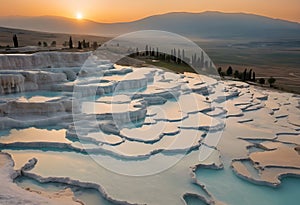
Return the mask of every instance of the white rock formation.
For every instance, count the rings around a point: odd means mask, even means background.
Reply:
[[[35,69],[59,67],[73,67],[80,66],[84,63],[91,53],[89,52],[82,53],[70,52],[40,52],[32,54],[0,54],[0,70],[6,70],[29,69]]]
[[[0,95],[2,94],[6,94],[22,92],[24,91],[24,82],[25,78],[23,75],[19,74],[1,74],[0,72]]]
[[[32,190],[25,190],[19,187],[14,183],[13,184],[13,179],[18,175],[13,169],[14,163],[10,155],[0,152],[0,179],[1,183],[0,188],[0,204],[11,205],[20,204],[43,205],[56,205],[60,204],[77,205],[81,204],[80,202],[74,201],[73,193],[59,193],[47,194],[40,192]],[[31,160],[32,166],[33,166],[35,160]]]

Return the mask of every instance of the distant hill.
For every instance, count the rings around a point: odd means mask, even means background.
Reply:
[[[190,13],[176,12],[152,16],[132,22],[116,23],[100,23],[87,20],[79,20],[62,17],[52,16],[30,17],[15,16],[5,17],[0,17],[0,26],[56,33],[70,33],[109,36],[118,35],[129,32],[140,30],[161,30],[173,32],[189,37],[201,38],[232,39],[236,38],[253,39],[299,39],[300,33],[300,24],[283,20],[270,18],[251,14],[237,13],[206,12],[198,13]]]

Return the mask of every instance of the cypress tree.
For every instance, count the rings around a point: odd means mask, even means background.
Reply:
[[[82,45],[81,41],[78,41],[78,49],[82,49]]]
[[[247,72],[247,69],[245,69],[242,76],[242,81],[246,81],[247,77],[246,79]]]
[[[19,47],[17,35],[15,34],[14,33],[13,38],[14,47],[17,48]]]
[[[145,55],[148,56],[148,45],[146,45],[145,50],[146,51]]]
[[[194,65],[194,56],[192,54],[191,64]]]
[[[174,53],[173,51],[174,56],[173,60],[176,62],[177,61],[176,57],[177,59],[176,50],[174,47]]]
[[[251,68],[247,77],[247,80],[251,80],[252,76],[252,70]]]
[[[201,67],[201,60],[199,56],[196,63],[196,66],[202,68],[204,67]]]
[[[73,44],[72,37],[70,35],[69,42],[69,48],[72,49],[73,48]]]
[[[197,61],[196,63],[197,57],[195,52],[194,57],[193,66],[197,66],[196,65]]]
[[[181,54],[179,48],[178,50],[178,54],[177,63],[181,63]]]
[[[202,50],[201,53],[201,58],[200,67],[203,68],[204,66],[204,54]]]
[[[204,68],[208,68],[209,62],[208,61],[204,61]]]

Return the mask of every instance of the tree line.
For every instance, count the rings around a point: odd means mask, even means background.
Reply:
[[[185,49],[171,49],[170,54],[164,53],[159,51],[159,48],[154,48],[150,46],[146,45],[144,51],[141,51],[137,48],[128,50],[132,53],[130,56],[135,57],[141,56],[150,57],[172,63],[191,65],[192,67],[207,68],[213,68],[212,61],[205,60],[204,53],[202,50],[199,56],[195,53],[190,59],[185,54]],[[235,78],[240,80],[244,82],[248,81],[258,83],[262,85],[266,84],[266,80],[271,88],[277,80],[273,77],[269,77],[268,79],[262,78],[256,79],[256,73],[251,68],[250,70],[246,69],[242,72],[238,70],[233,71],[233,67],[229,66],[226,71],[223,71],[221,66],[217,69],[220,76],[223,77],[227,76]]]
[[[96,49],[100,46],[95,40],[90,46],[90,42],[87,42],[84,38],[82,41],[78,41],[77,44],[77,49],[90,48]],[[67,48],[71,49],[75,48],[72,37],[71,35],[69,38],[69,41],[65,41],[62,45],[65,47],[69,47]],[[13,44],[15,48],[18,48],[19,46],[19,42],[18,38],[16,34],[14,34],[13,37]],[[49,46],[47,42],[43,41],[43,42],[40,41],[36,44],[40,47],[47,47]],[[57,42],[55,40],[53,41],[52,41],[50,45],[51,47],[55,47],[57,46]]]
[[[160,51],[158,47],[152,47],[148,45],[146,45],[144,51],[139,51],[139,48],[132,49],[129,49],[130,55],[130,57],[136,57],[141,56],[154,58],[158,60],[162,60],[163,61],[172,63],[190,65],[195,68],[209,68],[213,67],[212,62],[204,57],[204,52],[202,51],[198,56],[196,53],[190,58],[186,56],[186,53],[184,49],[178,49],[174,48],[170,50],[170,54],[163,52]]]
[[[233,73],[233,69],[230,65],[225,72],[224,70],[223,72],[222,67],[220,67],[218,68],[218,72],[221,77],[226,77],[224,76],[232,77],[236,79],[238,79],[244,82],[248,81],[253,82],[257,82],[262,85],[266,84],[266,80],[267,79],[263,78],[256,79],[256,74],[251,68],[249,71],[246,69],[242,72],[235,70]],[[267,80],[268,83],[270,87],[273,87],[276,80],[274,77],[269,77]]]

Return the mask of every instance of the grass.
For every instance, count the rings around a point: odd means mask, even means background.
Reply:
[[[231,65],[233,68],[233,70],[238,70],[239,72],[243,72],[245,68],[252,68],[256,72],[257,80],[262,77],[267,81],[268,78],[272,76],[276,79],[273,89],[280,90],[287,92],[295,93],[300,94],[300,83],[299,79],[300,73],[300,69],[293,69],[291,68],[283,69],[268,67],[256,67],[236,65]],[[195,72],[195,70],[186,64],[179,64],[172,62],[157,60],[153,58],[149,57],[140,56],[135,58],[143,61],[147,64],[156,66],[166,70],[178,73],[191,72]],[[255,82],[254,85],[259,86],[269,89],[271,88],[267,84],[261,85]],[[223,64],[216,67],[222,66],[225,72],[230,64]],[[292,73],[294,75],[289,75]],[[234,79],[237,80],[239,79]]]
[[[153,65],[157,67],[162,67],[177,73],[191,72],[195,72],[195,70],[188,65],[186,64],[179,64],[170,62],[162,61],[154,61],[151,59],[144,58],[140,58],[138,59],[143,60],[148,64]]]

